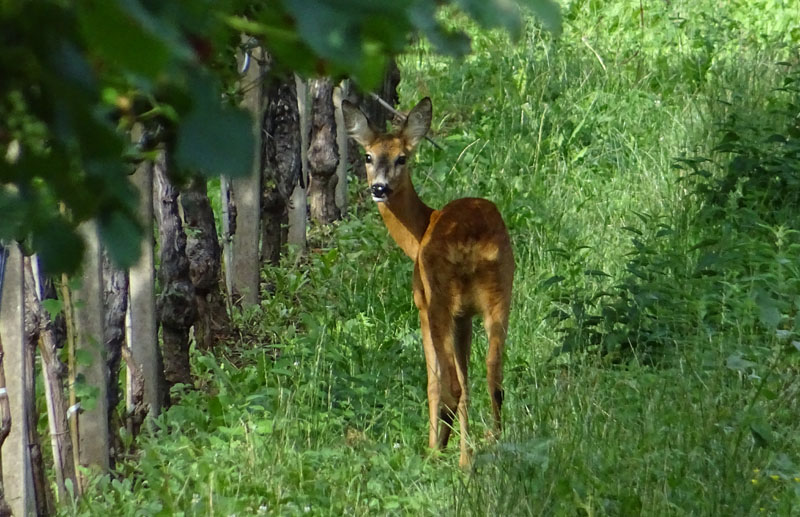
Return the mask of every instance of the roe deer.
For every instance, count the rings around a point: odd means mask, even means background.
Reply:
[[[431,448],[445,448],[457,413],[460,426],[460,466],[469,466],[471,453],[468,443],[468,365],[471,345],[472,317],[481,313],[488,336],[487,379],[493,414],[495,436],[501,432],[501,406],[503,401],[502,372],[504,345],[507,335],[514,269],[514,259],[508,231],[496,206],[488,200],[475,198],[456,199],[437,211],[419,199],[410,179],[409,163],[414,150],[429,130],[432,117],[432,102],[426,97],[413,107],[400,131],[386,134],[373,129],[363,112],[345,100],[342,104],[344,119],[349,135],[364,148],[369,189],[391,236],[414,262],[413,283],[413,300],[419,311],[428,382],[427,389],[430,421],[429,444]]]

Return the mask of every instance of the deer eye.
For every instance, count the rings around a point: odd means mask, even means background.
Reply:
[[[400,156],[398,156],[395,162],[396,165],[401,166],[405,164],[406,162],[406,156],[402,155]]]
[[[365,162],[369,164],[370,163],[372,163],[372,155],[368,153],[366,154],[365,155]]]

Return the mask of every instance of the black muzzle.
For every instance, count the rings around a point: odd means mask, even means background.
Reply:
[[[385,201],[391,193],[392,190],[387,184],[380,183],[374,184],[370,187],[370,191],[374,201]]]

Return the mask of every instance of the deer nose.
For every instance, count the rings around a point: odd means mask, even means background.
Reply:
[[[389,195],[392,191],[388,185],[384,183],[377,183],[372,185],[370,189],[373,200],[378,201],[384,201]]]

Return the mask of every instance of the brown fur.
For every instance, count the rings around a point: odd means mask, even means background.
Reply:
[[[362,112],[345,101],[343,107],[348,132],[365,150],[372,160],[367,166],[367,177],[371,187],[377,182],[388,185],[392,192],[377,206],[391,236],[414,262],[413,297],[420,314],[421,329],[428,374],[428,393],[430,428],[429,445],[433,448],[444,448],[448,441],[454,416],[458,415],[461,441],[460,466],[469,465],[471,455],[468,433],[468,366],[471,344],[472,316],[481,314],[488,335],[487,376],[496,434],[501,433],[502,379],[503,350],[507,334],[514,270],[514,261],[509,235],[503,220],[495,205],[486,199],[465,198],[452,201],[440,210],[434,210],[420,200],[411,182],[409,164],[414,150],[429,128],[432,114],[430,99],[425,98],[411,111],[403,128],[396,133],[380,134],[371,127]],[[400,156],[407,157],[404,164],[397,161]]]

